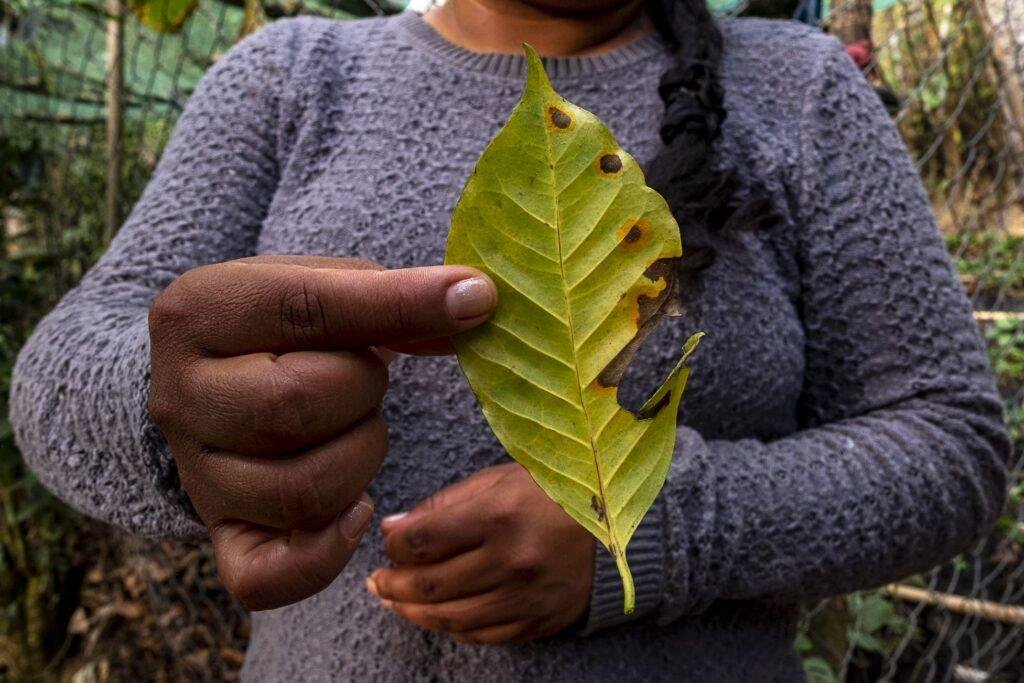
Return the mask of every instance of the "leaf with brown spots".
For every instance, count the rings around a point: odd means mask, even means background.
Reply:
[[[483,152],[454,212],[445,263],[471,265],[489,274],[499,288],[500,302],[491,321],[454,339],[458,357],[488,421],[501,443],[531,474],[544,491],[611,551],[623,578],[626,612],[632,612],[636,596],[624,549],[662,487],[674,452],[677,411],[689,372],[686,361],[698,343],[699,334],[687,341],[676,368],[636,415],[622,407],[617,398],[619,380],[641,343],[663,316],[678,314],[676,267],[682,252],[679,229],[663,197],[647,186],[640,168],[597,117],[563,99],[551,86],[538,55],[527,45],[528,72],[526,90],[507,123]]]

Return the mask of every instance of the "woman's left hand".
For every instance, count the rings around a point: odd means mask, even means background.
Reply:
[[[399,615],[422,628],[445,632],[460,642],[490,644],[525,641],[555,634],[581,619],[588,608],[593,574],[594,538],[543,492],[523,467],[514,463],[488,468],[431,496],[406,515],[387,517],[381,524],[386,535],[385,551],[397,567],[376,570],[367,580],[367,588]]]

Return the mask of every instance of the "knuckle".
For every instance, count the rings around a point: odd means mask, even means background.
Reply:
[[[270,372],[265,390],[256,392],[250,404],[250,420],[258,434],[280,438],[290,442],[300,441],[308,436],[309,426],[304,414],[307,398],[305,384],[291,373]]]
[[[285,338],[291,339],[298,343],[314,343],[325,338],[327,334],[327,321],[322,297],[312,283],[303,280],[300,285],[289,289],[280,294],[279,311],[282,333]]]
[[[372,583],[373,591],[376,591],[376,596],[382,599],[393,599],[394,595],[391,579],[389,578],[390,570],[385,570],[371,576],[372,582],[368,581],[368,585]]]
[[[195,318],[197,304],[205,293],[220,291],[224,287],[217,276],[219,265],[214,264],[196,267],[184,272],[168,285],[154,301],[150,309],[150,324],[162,330],[176,330],[188,327]]]
[[[455,620],[448,616],[435,613],[428,616],[428,620],[433,629],[443,632],[451,632],[456,630]]]
[[[415,323],[414,304],[404,292],[398,289],[391,289],[384,300],[384,305],[379,308],[378,315],[378,323],[382,333],[393,332],[403,333],[415,330]]]
[[[516,506],[510,501],[502,497],[493,500],[486,513],[487,518],[493,525],[505,527],[513,524],[516,520],[518,512]]]
[[[405,549],[412,558],[417,561],[424,561],[428,558],[431,539],[431,533],[422,527],[413,527],[408,530],[405,535]]]
[[[277,478],[276,493],[283,524],[288,528],[296,528],[328,521],[331,515],[326,511],[320,488],[322,479],[315,468],[300,458],[287,467],[284,475]]]
[[[437,584],[432,578],[421,572],[414,575],[412,581],[414,592],[419,596],[425,598],[431,598],[437,593]]]
[[[193,279],[186,273],[173,282],[154,300],[150,308],[148,319],[150,331],[156,342],[166,336],[186,327],[194,314],[194,303],[191,299],[189,282]]]
[[[512,579],[519,583],[531,583],[540,578],[543,568],[543,559],[536,551],[520,551],[510,559],[507,565]]]
[[[170,400],[164,391],[153,388],[150,392],[147,402],[147,408],[149,416],[153,423],[159,427],[164,427],[171,423],[178,412],[176,402]]]

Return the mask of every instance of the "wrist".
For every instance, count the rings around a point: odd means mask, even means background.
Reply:
[[[621,579],[614,558],[602,544],[595,542],[594,571],[589,609],[582,630],[582,635],[589,635],[601,630],[642,619],[656,609],[661,600],[664,576],[663,505],[659,497],[638,527],[627,547],[627,555],[636,590],[636,602],[633,614],[623,614],[624,597]]]

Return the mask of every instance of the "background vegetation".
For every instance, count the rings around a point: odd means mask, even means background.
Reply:
[[[341,18],[397,10],[397,5],[367,0],[134,0],[120,24],[124,58],[119,145],[110,149],[108,47],[110,2],[103,0],[0,0],[0,680],[231,679],[237,675],[248,634],[248,617],[222,593],[207,549],[134,540],[74,513],[47,493],[21,463],[7,420],[6,400],[14,358],[38,320],[81,276],[102,251],[115,226],[142,191],[183,103],[201,75],[234,41],[266,21],[291,14],[314,13]],[[869,35],[877,51],[866,73],[890,107],[921,170],[956,265],[973,300],[1007,406],[1007,421],[1018,445],[1008,511],[991,537],[947,566],[893,586],[808,605],[798,646],[812,680],[1024,680],[1024,527],[1021,516],[1024,361],[1024,177],[1020,91],[1024,86],[1024,47],[1009,39],[1013,0],[852,0],[833,6],[824,23],[849,42]],[[796,0],[757,0],[752,6],[721,0],[720,9],[790,17]]]

